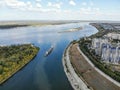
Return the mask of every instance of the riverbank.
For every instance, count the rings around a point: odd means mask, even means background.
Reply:
[[[40,26],[44,26],[55,25],[59,25],[73,23],[79,23],[76,21],[72,22],[74,21],[1,21],[0,24],[0,28],[1,30],[15,28],[19,27],[23,27],[34,26],[32,27]]]
[[[14,28],[21,27],[26,27],[30,25],[26,25],[22,24],[24,25],[20,24],[22,25],[18,24],[10,24],[8,25],[0,25],[0,28],[1,30]]]
[[[4,46],[0,47],[5,49],[6,48],[9,50],[8,48],[13,49],[17,49],[17,52],[15,53],[15,51],[11,52],[14,53],[16,54],[14,54],[12,54],[10,58],[4,57],[4,60],[2,56],[2,60],[0,60],[0,85],[4,83],[5,82],[10,78],[24,67],[31,61],[35,58],[39,50],[39,48],[34,46],[30,44],[26,45],[28,44],[25,45],[11,46]],[[23,56],[21,56],[22,52],[21,54],[18,52],[21,52],[21,50],[18,50],[17,48],[24,49],[24,51],[22,49],[23,52],[27,53]],[[31,52],[28,52],[29,53],[25,52],[26,50],[27,51],[28,47]],[[20,62],[17,57],[19,56]],[[12,60],[11,57],[15,56],[14,57]],[[5,53],[7,54],[6,51]],[[0,52],[1,54],[1,50]],[[0,57],[1,59],[1,55]]]
[[[63,55],[62,61],[63,63],[64,71],[67,76],[70,83],[74,90],[90,90],[87,86],[81,76],[81,79],[76,73],[70,61],[69,54],[69,49],[71,48],[72,44],[70,44],[66,49]]]
[[[93,90],[118,90],[120,89],[120,85],[119,83],[117,84],[113,81],[109,80],[107,76],[107,79],[106,77],[103,73],[102,74],[100,70],[99,72],[97,68],[96,70],[96,68],[93,64],[92,65],[90,61],[88,61],[88,58],[84,56],[80,49],[77,48],[79,48],[77,44],[72,44],[74,45],[69,46],[67,50],[66,50],[64,54],[68,54],[67,55],[66,57],[68,58],[65,58],[65,55],[64,58],[63,62],[64,70],[65,72],[68,78],[68,79],[75,90],[85,90],[89,89],[90,90],[90,89]],[[82,79],[82,84],[77,82],[81,81],[79,82],[81,82]],[[73,77],[77,75],[77,78]],[[88,88],[86,89],[85,88],[86,86]],[[84,85],[81,85],[83,84],[84,82]],[[80,87],[82,88],[77,88]],[[66,61],[64,60],[66,59]],[[76,82],[76,86],[75,84]],[[87,61],[86,59],[87,58]],[[71,68],[73,69],[70,69]],[[68,70],[70,71],[67,71]]]

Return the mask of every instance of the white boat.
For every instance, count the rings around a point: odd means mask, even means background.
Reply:
[[[46,57],[47,56],[53,51],[54,47],[52,45],[51,48],[48,50],[46,52],[44,56]]]

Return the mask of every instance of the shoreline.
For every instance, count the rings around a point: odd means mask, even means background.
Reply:
[[[89,88],[88,87],[86,82],[85,84],[84,78],[83,80],[81,76],[80,78],[76,73],[71,63],[69,57],[69,53],[68,55],[69,51],[70,48],[72,44],[73,43],[69,44],[67,48],[65,50],[62,58],[63,68],[64,66],[64,71],[68,79],[68,80],[73,88],[75,90],[94,90]]]
[[[72,44],[69,44],[67,48],[65,49],[62,60],[64,69],[64,71],[68,79],[68,80],[73,88],[75,90],[95,90],[93,88],[88,81],[85,80],[87,79],[85,79],[80,75],[81,74],[76,72],[76,68],[72,65],[72,63],[69,58],[70,58],[69,55],[69,51],[71,47],[74,43],[70,43]],[[76,47],[79,52],[85,59],[85,62],[86,60],[88,64],[89,63],[92,68],[94,68],[95,71],[98,72],[99,76],[105,78],[108,82],[107,86],[108,85],[110,84],[108,83],[112,83],[109,85],[113,84],[116,88],[119,88],[120,87],[120,83],[118,83],[118,82],[114,80],[99,69],[96,67],[95,66],[88,58],[88,57],[84,55],[84,54],[80,49],[78,46]]]
[[[20,21],[22,22],[17,21],[19,22],[12,21],[14,22],[10,21],[12,22],[0,22],[0,28],[1,30],[10,29],[22,27],[27,27],[34,26],[32,27],[40,26],[38,27],[45,26],[58,25],[66,24],[73,23],[71,22],[36,22],[38,21],[34,22],[36,21],[31,22],[33,21],[29,22],[26,22],[22,21],[24,22]],[[72,22],[74,23],[78,23],[79,22]],[[75,29],[76,29],[76,28],[75,27]]]

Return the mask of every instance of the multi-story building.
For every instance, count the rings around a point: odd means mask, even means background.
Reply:
[[[120,63],[120,44],[119,43],[111,44],[108,40],[107,38],[96,38],[92,39],[92,49],[96,50],[95,51],[95,54],[100,56],[102,58],[100,59],[104,61],[104,62],[116,64]]]
[[[113,30],[114,28],[111,24],[105,23],[100,23],[102,24],[98,24],[106,30]]]
[[[109,33],[106,35],[105,36],[109,38],[116,39],[120,40],[120,34],[118,33]]]
[[[118,46],[116,47],[108,44],[103,46],[102,47],[102,51],[101,58],[103,61],[112,63],[117,64],[120,62],[120,47]]]
[[[101,53],[102,47],[102,44],[107,43],[108,43],[108,39],[95,38],[92,40],[92,49],[94,49],[97,56],[98,54],[100,57]]]

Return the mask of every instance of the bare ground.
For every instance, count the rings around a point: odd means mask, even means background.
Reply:
[[[85,59],[80,53],[77,48],[77,44],[73,44],[73,45],[70,49],[69,53],[70,55],[70,59],[73,66],[75,70],[78,74],[78,75],[82,76],[82,77],[90,87],[91,87],[95,90],[120,90],[120,87],[117,86],[113,83],[107,79],[103,76],[98,73]]]

